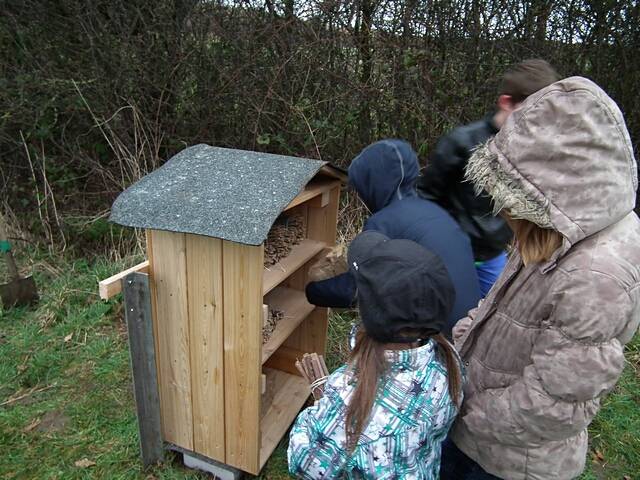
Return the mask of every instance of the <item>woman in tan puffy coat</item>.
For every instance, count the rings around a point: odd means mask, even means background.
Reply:
[[[508,218],[515,233],[516,247],[503,273],[482,304],[456,325],[453,336],[467,369],[466,401],[450,435],[451,441],[443,453],[442,479],[498,478],[514,480],[573,479],[583,471],[587,450],[587,427],[599,409],[601,399],[613,388],[624,367],[623,347],[637,331],[640,319],[640,222],[633,211],[637,186],[637,169],[629,136],[620,108],[596,84],[579,76],[557,82],[530,96],[510,117],[497,135],[473,154],[466,176],[494,199],[495,208]]]

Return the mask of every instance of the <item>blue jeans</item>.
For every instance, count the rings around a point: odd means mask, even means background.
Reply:
[[[440,480],[501,480],[500,478],[488,473],[477,463],[462,452],[453,442],[449,437],[442,443],[442,450],[440,476]]]
[[[503,252],[495,257],[486,261],[478,262],[475,264],[479,282],[480,284],[481,296],[484,298],[498,278],[505,266],[508,260],[506,252]]]

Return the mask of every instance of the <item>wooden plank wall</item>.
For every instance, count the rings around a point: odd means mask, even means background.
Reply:
[[[188,233],[186,237],[187,257],[186,267],[188,291],[189,325],[193,423],[193,451],[221,462],[225,462],[224,389],[223,314],[223,283],[222,240]]]
[[[260,422],[262,318],[262,297],[263,247],[243,245],[223,240],[223,272],[225,300],[224,307],[225,425],[225,442],[226,464],[257,475],[259,468],[260,436],[259,426]]]

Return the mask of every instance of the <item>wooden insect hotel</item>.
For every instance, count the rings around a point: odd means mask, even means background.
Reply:
[[[257,475],[309,397],[309,385],[296,370],[294,362],[306,352],[325,353],[328,312],[307,303],[304,292],[308,268],[326,248],[335,244],[339,197],[345,174],[326,162],[283,156],[197,145],[184,150],[122,193],[113,204],[111,220],[117,224],[146,229],[148,261],[101,282],[101,293],[106,299],[121,289],[119,280],[134,271],[148,273],[153,356],[145,358],[155,366],[159,396],[159,421],[164,446],[221,463]],[[139,418],[145,414],[142,396],[153,396],[153,389],[135,387]],[[132,365],[136,382],[136,361],[132,346]],[[128,317],[129,331],[136,326]]]

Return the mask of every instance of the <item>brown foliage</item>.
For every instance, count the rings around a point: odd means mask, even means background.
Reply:
[[[640,4],[623,0],[566,2],[534,0],[372,1],[349,2],[327,1],[148,1],[12,0],[4,3],[0,24],[0,107],[1,188],[12,209],[49,226],[48,236],[69,227],[59,223],[71,214],[99,215],[122,188],[188,144],[203,142],[215,145],[315,157],[345,165],[364,145],[385,136],[401,137],[411,142],[424,160],[437,138],[453,126],[482,116],[493,104],[500,75],[507,66],[524,58],[541,57],[550,61],[562,75],[580,74],[594,79],[622,106],[635,145],[640,135],[640,85],[636,80],[640,59],[635,51],[640,42]]]

